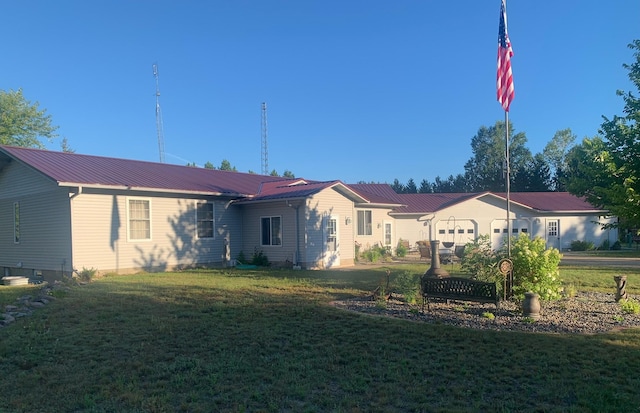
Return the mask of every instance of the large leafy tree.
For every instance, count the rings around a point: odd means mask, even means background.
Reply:
[[[40,110],[38,102],[32,103],[25,98],[21,88],[16,91],[11,90],[5,91],[0,90],[0,144],[27,147],[43,148],[44,145],[40,138],[51,140],[58,135],[54,132],[59,128],[52,124],[51,115],[47,114],[45,109]]]
[[[551,177],[551,188],[555,191],[564,191],[563,178],[567,168],[566,163],[566,157],[576,139],[576,135],[569,128],[557,131],[551,141],[547,144],[543,150],[542,155],[548,166]]]
[[[484,126],[480,127],[477,133],[472,139],[471,144],[473,156],[464,166],[468,190],[472,192],[483,191],[505,191],[505,151],[505,122],[499,121],[493,126],[488,127]],[[526,145],[527,140],[526,135],[522,132],[515,134],[511,122],[509,128],[509,143],[511,176],[515,176],[515,172],[524,169],[533,157]],[[511,187],[516,192],[519,188]]]
[[[600,129],[601,137],[587,138],[579,145],[573,148],[567,156],[568,164],[566,183],[567,190],[576,195],[585,197],[592,205],[609,210],[613,215],[618,216],[625,225],[634,228],[640,228],[640,98],[631,92],[618,91],[617,94],[622,97],[625,103],[623,116],[614,115],[611,119],[605,117]],[[635,63],[622,65],[629,71],[629,78],[640,92],[640,40],[635,40],[628,46],[634,51]]]

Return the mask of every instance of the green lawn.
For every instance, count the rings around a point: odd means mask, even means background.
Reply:
[[[0,412],[373,412],[474,411],[484,412],[561,411],[637,411],[640,404],[640,328],[600,335],[560,335],[468,330],[447,326],[368,316],[335,309],[329,305],[330,300],[367,294],[386,279],[385,268],[367,268],[349,271],[202,271],[105,277],[63,293],[47,307],[0,330]],[[610,275],[588,275],[590,288],[613,291]],[[11,303],[14,287],[0,287],[0,304]],[[392,277],[400,271],[425,272],[425,265],[392,267]],[[580,269],[572,268],[565,271],[578,278]],[[630,276],[630,287],[634,284],[637,273]]]

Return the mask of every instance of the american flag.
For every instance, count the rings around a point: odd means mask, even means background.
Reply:
[[[507,31],[507,21],[505,0],[501,0],[501,5],[499,26],[498,41],[497,70],[497,99],[500,103],[505,111],[509,112],[509,107],[514,97],[514,88],[511,65],[511,59],[513,52]]]

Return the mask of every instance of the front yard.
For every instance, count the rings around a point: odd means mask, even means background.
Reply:
[[[199,412],[222,411],[306,412],[535,411],[627,411],[640,405],[638,368],[640,364],[640,328],[593,335],[508,332],[463,328],[345,311],[329,305],[332,301],[364,296],[385,280],[386,268],[364,266],[352,271],[202,271],[106,277],[63,293],[44,308],[0,330],[1,412]],[[609,273],[601,271],[601,282],[589,274],[590,290],[613,291]],[[424,271],[425,266],[394,266],[392,271]],[[636,278],[630,279],[630,287],[639,283]],[[2,300],[7,290],[0,289]]]

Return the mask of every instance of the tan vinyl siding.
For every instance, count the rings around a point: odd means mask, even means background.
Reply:
[[[304,261],[311,267],[322,267],[324,250],[322,220],[323,216],[338,216],[339,249],[340,255],[340,266],[346,266],[353,265],[354,261],[355,249],[354,238],[355,224],[353,202],[332,189],[326,189],[308,199],[307,204],[306,224],[307,242],[307,249],[305,250]],[[352,217],[351,221],[347,226],[346,217]]]
[[[141,269],[152,271],[204,265],[216,265],[222,263],[225,237],[229,237],[231,246],[237,245],[233,235],[238,225],[228,221],[238,220],[234,213],[227,210],[223,201],[214,201],[214,238],[198,238],[196,231],[196,199],[185,199],[172,197],[146,196],[142,194],[131,196],[120,194],[83,193],[73,200],[74,221],[73,226],[75,244],[74,249],[74,264],[79,267],[93,268],[103,271],[130,272]],[[127,206],[130,199],[149,201],[151,218],[151,239],[133,240],[129,238],[129,227]]]
[[[0,175],[0,221],[2,226],[0,232],[0,266],[9,268],[12,274],[32,275],[34,270],[43,271],[69,271],[71,267],[71,251],[69,209],[69,199],[67,190],[30,169],[16,162],[10,162]],[[19,203],[20,217],[20,243],[14,243],[14,205],[17,201]]]
[[[293,263],[296,249],[296,235],[295,208],[287,206],[286,201],[278,201],[271,203],[261,203],[258,205],[246,205],[242,207],[243,211],[243,237],[242,251],[246,259],[250,260],[256,251],[261,251],[271,263],[284,263],[288,262]],[[282,229],[282,245],[261,245],[261,217],[281,217]],[[300,215],[303,215],[303,208],[300,208]],[[232,257],[236,258],[237,254]]]

